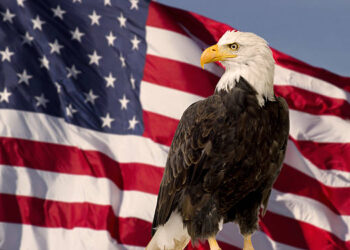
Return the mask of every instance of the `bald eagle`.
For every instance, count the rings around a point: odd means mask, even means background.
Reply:
[[[217,84],[214,95],[190,105],[183,114],[179,123],[170,148],[163,177],[161,183],[153,223],[152,238],[146,250],[169,249],[184,249],[190,240],[195,243],[199,241],[208,240],[211,250],[220,249],[215,236],[222,229],[223,223],[230,222],[237,223],[244,238],[244,250],[252,249],[251,236],[258,227],[258,217],[265,214],[272,186],[280,172],[285,153],[289,131],[289,116],[287,103],[283,98],[275,96],[273,88],[274,70],[274,61],[271,50],[264,39],[252,33],[233,31],[227,31],[216,44],[206,49],[201,56],[201,65],[219,60],[225,67],[225,72]]]

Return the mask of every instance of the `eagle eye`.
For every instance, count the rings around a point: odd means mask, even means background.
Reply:
[[[230,49],[234,50],[238,50],[239,46],[237,43],[231,43],[233,44],[229,44]]]

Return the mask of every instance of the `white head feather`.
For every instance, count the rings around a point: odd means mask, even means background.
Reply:
[[[218,42],[218,47],[223,47],[236,42],[239,46],[237,50],[230,52],[238,56],[234,58],[228,58],[220,62],[226,67],[225,72],[218,83],[216,87],[217,90],[225,90],[227,91],[235,86],[236,80],[237,82],[241,76],[251,84],[258,93],[257,99],[258,99],[260,106],[264,105],[264,97],[272,101],[275,99],[273,90],[274,68],[275,63],[272,54],[272,52],[267,43],[264,39],[252,33],[235,31],[227,31],[220,39]]]

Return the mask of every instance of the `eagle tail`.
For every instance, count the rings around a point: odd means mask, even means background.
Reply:
[[[158,250],[169,249],[181,250],[185,248],[190,241],[190,237],[188,234],[187,229],[183,224],[181,215],[177,212],[172,212],[171,216],[165,224],[157,227],[156,231],[148,245],[147,244],[146,250]]]

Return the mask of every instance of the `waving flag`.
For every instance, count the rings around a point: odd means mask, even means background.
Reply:
[[[202,49],[215,42],[230,27],[199,15],[144,0],[83,0],[63,1],[1,0],[0,8],[0,249],[143,249],[150,239],[151,226],[158,190],[171,140],[182,113],[190,104],[212,94],[216,83],[224,70],[217,65],[210,65],[205,71],[200,68],[199,60]],[[290,108],[291,130],[284,167],[273,189],[266,216],[261,220],[260,229],[253,237],[253,244],[259,249],[350,249],[350,79],[308,65],[278,51],[273,50],[276,62],[275,93],[287,100]],[[224,250],[242,247],[243,242],[236,225],[227,223],[218,237]],[[205,244],[196,248],[208,248]]]

